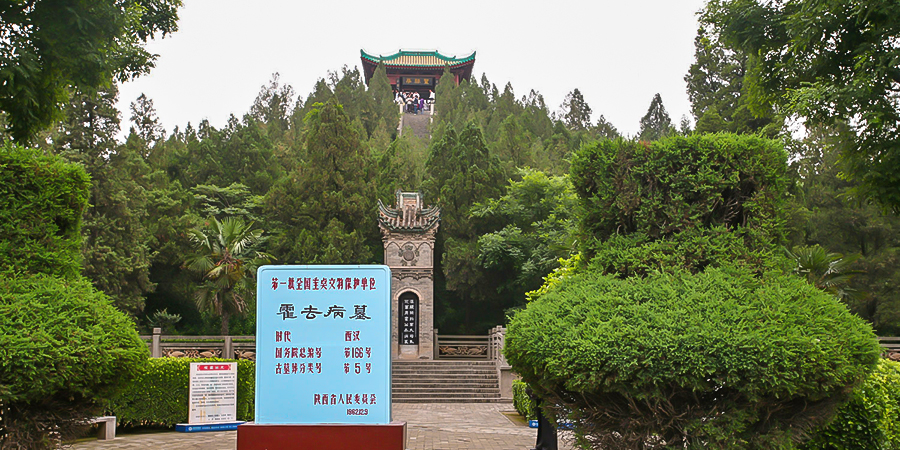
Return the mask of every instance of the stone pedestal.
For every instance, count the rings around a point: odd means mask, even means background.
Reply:
[[[384,249],[384,264],[390,267],[392,274],[392,359],[432,359],[434,354],[433,331],[434,300],[433,296],[434,244],[440,218],[439,208],[424,208],[421,194],[396,191],[396,206],[389,208],[379,201],[379,226],[383,235]]]
[[[268,425],[249,423],[237,427],[237,450],[289,450],[306,448],[320,450],[402,450],[406,449],[407,433],[407,422],[393,422],[386,425],[338,424],[306,425]]]

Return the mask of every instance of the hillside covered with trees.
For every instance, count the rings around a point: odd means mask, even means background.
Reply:
[[[209,290],[215,261],[204,270],[191,264],[212,250],[203,240],[223,231],[214,225],[235,218],[251,238],[249,260],[279,264],[382,263],[382,245],[375,219],[378,198],[389,204],[396,189],[424,192],[426,202],[442,207],[442,221],[437,243],[436,326],[446,333],[482,333],[525,305],[525,293],[541,287],[543,278],[580,249],[589,236],[577,226],[581,211],[569,178],[569,166],[575,151],[595,143],[621,139],[643,144],[672,136],[722,132],[757,135],[783,142],[791,163],[782,225],[775,242],[793,257],[817,251],[825,255],[796,267],[809,279],[827,280],[851,308],[884,335],[900,332],[900,294],[896,293],[900,220],[876,194],[884,182],[854,175],[864,171],[848,144],[874,148],[875,143],[848,141],[849,125],[840,121],[812,121],[805,137],[795,140],[783,125],[803,112],[784,108],[765,95],[759,73],[755,48],[734,44],[741,30],[727,25],[736,10],[713,1],[704,12],[695,42],[695,61],[685,78],[694,116],[674,123],[658,94],[651,99],[636,136],[623,136],[600,113],[616,105],[591,106],[576,87],[559,106],[548,105],[538,91],[516,92],[512,85],[495,86],[485,74],[457,86],[448,72],[435,87],[438,101],[429,139],[398,131],[399,111],[383,68],[379,68],[367,87],[357,67],[330,71],[304,94],[273,76],[241,117],[233,117],[219,130],[203,120],[164,131],[150,99],[143,95],[133,101],[129,111],[116,111],[117,87],[101,80],[124,80],[141,73],[135,69],[97,66],[96,79],[58,79],[69,88],[41,101],[40,115],[23,115],[18,104],[3,105],[4,140],[35,147],[83,166],[91,179],[90,197],[82,224],[81,272],[142,327],[161,326],[181,333],[211,333],[220,330],[250,334],[254,329],[253,292],[198,303],[198,294]],[[143,40],[174,31],[174,1],[168,14],[146,24]],[[132,51],[149,67],[153,58],[137,45]],[[229,311],[230,328],[221,326],[222,311]],[[834,275],[834,262],[846,273]],[[242,270],[250,284],[254,274]]]

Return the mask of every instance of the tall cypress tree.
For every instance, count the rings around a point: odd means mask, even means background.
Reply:
[[[657,93],[654,97],[646,114],[640,121],[640,125],[639,140],[652,141],[657,140],[674,133],[674,129],[671,119],[662,102],[661,96]]]
[[[265,200],[265,213],[269,220],[277,224],[270,251],[283,263],[313,264],[318,263],[372,263],[381,247],[375,220],[376,191],[373,160],[361,143],[359,133],[352,128],[349,118],[334,98],[323,104],[315,104],[306,118],[304,143],[306,150],[306,160],[280,180],[267,194]]]
[[[115,107],[118,91],[114,88],[93,95],[75,94],[67,110],[67,118],[53,142],[54,151],[71,161],[82,164],[92,179],[92,185],[89,205],[84,214],[82,232],[83,273],[94,285],[112,298],[116,306],[132,315],[137,315],[143,310],[145,294],[154,288],[148,277],[150,261],[148,243],[149,237],[142,223],[146,213],[146,189],[140,183],[150,170],[140,155],[128,147],[118,145],[114,138],[120,127],[119,114]]]
[[[374,116],[374,128],[383,126],[387,130],[391,131],[396,130],[399,118],[399,109],[393,100],[393,93],[383,64],[379,63],[372,78],[369,82],[368,93],[372,101]]]
[[[566,96],[562,105],[562,118],[566,125],[570,130],[577,131],[588,130],[591,126],[591,118],[592,110],[583,97],[580,91],[576,88]]]
[[[728,48],[720,42],[716,33],[708,30],[706,26],[701,26],[695,39],[695,60],[684,78],[691,103],[697,132],[711,132],[726,131],[736,133],[755,133],[760,131],[772,138],[780,130],[781,122],[776,118],[772,109],[768,108],[765,114],[758,116],[751,111],[744,90],[744,81],[748,68],[748,58],[746,54]]]
[[[452,292],[438,299],[439,328],[465,332],[484,332],[475,317],[481,300],[493,289],[485,281],[477,264],[477,237],[488,229],[470,215],[471,208],[478,202],[483,202],[502,193],[505,177],[496,158],[490,154],[480,128],[470,122],[459,134],[451,125],[439,141],[434,144],[426,167],[430,178],[423,183],[427,200],[437,203],[441,208],[441,231],[437,236],[436,251],[441,255],[439,275],[436,279],[437,290],[444,286]]]

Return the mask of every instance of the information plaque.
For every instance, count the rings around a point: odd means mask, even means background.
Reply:
[[[386,266],[263,266],[258,270],[257,287],[257,342],[255,419],[257,425],[296,424],[389,424],[391,420],[390,307],[390,269]]]
[[[205,424],[232,423],[236,420],[237,363],[216,362],[214,363],[191,363],[190,367],[189,410],[189,418],[188,423],[192,425]]]

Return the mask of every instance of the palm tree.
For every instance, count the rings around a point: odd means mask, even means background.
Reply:
[[[263,230],[253,229],[254,222],[246,223],[239,217],[229,217],[220,221],[211,217],[205,226],[190,230],[190,239],[195,244],[197,253],[186,261],[186,266],[191,270],[203,274],[203,284],[196,294],[197,307],[202,311],[208,311],[221,318],[221,335],[228,335],[228,324],[232,315],[243,315],[246,309],[245,295],[252,294],[255,288],[254,275],[258,267],[271,261],[271,255],[253,250],[254,245],[261,241]]]
[[[849,270],[850,265],[860,258],[859,253],[845,256],[839,253],[830,253],[820,246],[814,246],[797,246],[790,250],[785,249],[786,254],[795,264],[793,272],[805,277],[808,282],[816,287],[832,294],[843,300],[856,299],[865,296],[864,292],[849,287],[849,283],[856,275],[864,272],[857,270]]]

